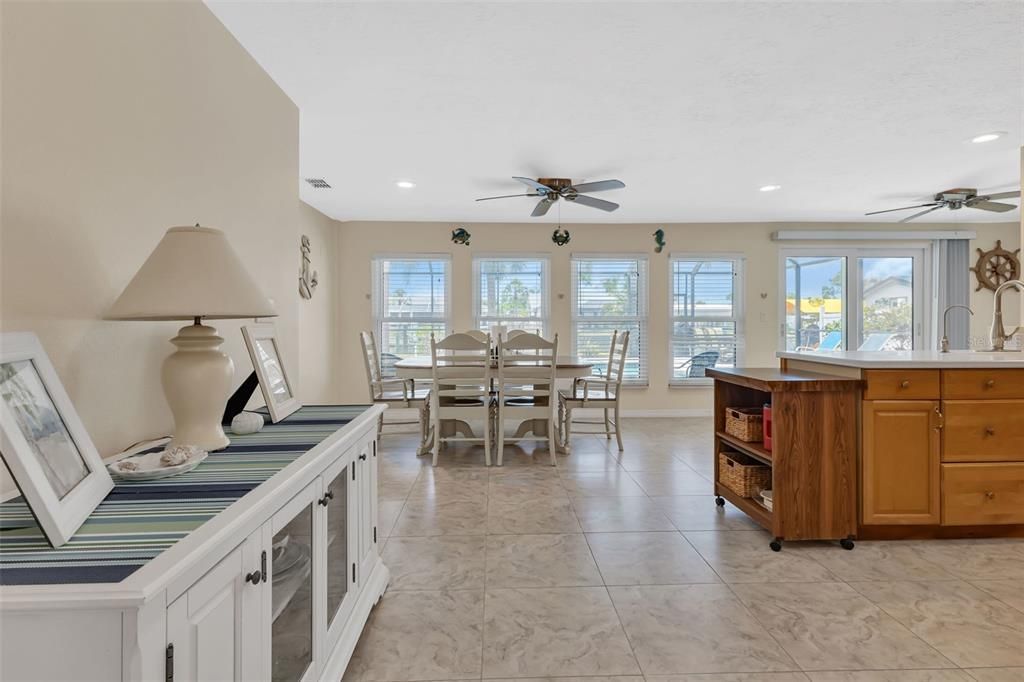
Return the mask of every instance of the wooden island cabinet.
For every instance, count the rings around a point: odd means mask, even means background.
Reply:
[[[782,367],[788,371],[807,371],[861,379],[865,386],[856,418],[859,422],[858,493],[858,538],[1024,536],[1024,356],[1018,354],[912,352],[898,353],[837,352],[828,354],[780,353]]]

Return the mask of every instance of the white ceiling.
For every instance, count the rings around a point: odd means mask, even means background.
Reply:
[[[206,0],[211,9],[301,109],[301,177],[324,177],[334,188],[316,191],[302,182],[301,198],[339,220],[526,221],[534,203],[529,197],[474,204],[474,198],[522,190],[510,175],[569,177],[577,181],[620,178],[628,188],[598,195],[623,205],[612,215],[577,205],[562,205],[562,222],[859,221],[865,211],[917,203],[937,191],[958,186],[1000,191],[1019,188],[1019,153],[1024,127],[1024,2],[407,2],[247,2]],[[966,209],[932,213],[928,221],[1017,221],[1020,211],[998,214]],[[993,129],[1010,133],[994,143],[970,144],[967,138]],[[417,182],[415,190],[397,189],[400,178]],[[784,186],[775,193],[758,192],[766,183]],[[556,209],[542,220],[556,221]]]

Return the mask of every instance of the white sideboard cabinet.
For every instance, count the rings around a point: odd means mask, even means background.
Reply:
[[[302,419],[346,409],[355,416],[156,556],[146,561],[120,582],[4,585],[0,588],[0,678],[6,682],[18,680],[53,680],[276,681],[338,680],[342,676],[370,611],[387,587],[389,574],[377,551],[377,419],[383,407],[314,406],[254,435],[250,448],[213,454],[198,470],[223,463],[243,468],[250,456],[256,472],[282,443],[294,445],[294,439],[317,440],[325,431],[306,430]],[[217,482],[209,492],[185,490],[192,496],[209,494],[212,506],[224,487],[217,476],[206,475]],[[174,526],[174,514],[169,512],[167,522]]]

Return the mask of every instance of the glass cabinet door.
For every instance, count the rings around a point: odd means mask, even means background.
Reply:
[[[275,682],[290,682],[302,680],[313,663],[314,624],[313,619],[313,594],[314,520],[315,494],[298,495],[301,505],[296,512],[295,505],[290,504],[278,514],[273,523],[271,585],[271,679]]]
[[[349,487],[351,463],[331,478],[329,473],[324,497],[326,510],[327,550],[326,582],[327,592],[326,626],[331,629],[336,623],[343,623],[347,610],[347,597],[353,584],[352,565],[349,548],[349,526],[351,517]]]

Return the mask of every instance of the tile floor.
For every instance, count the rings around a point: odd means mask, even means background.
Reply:
[[[1024,681],[1024,541],[862,542],[850,553],[827,543],[789,544],[778,555],[767,548],[769,538],[733,507],[717,508],[713,502],[710,424],[705,419],[626,419],[624,454],[601,436],[577,436],[573,452],[552,468],[544,448],[506,449],[506,466],[485,468],[480,448],[448,448],[436,470],[415,454],[416,434],[387,431],[381,442],[380,516],[383,556],[392,573],[389,589],[373,612],[344,678],[345,682],[516,680],[575,682],[889,682]]]

